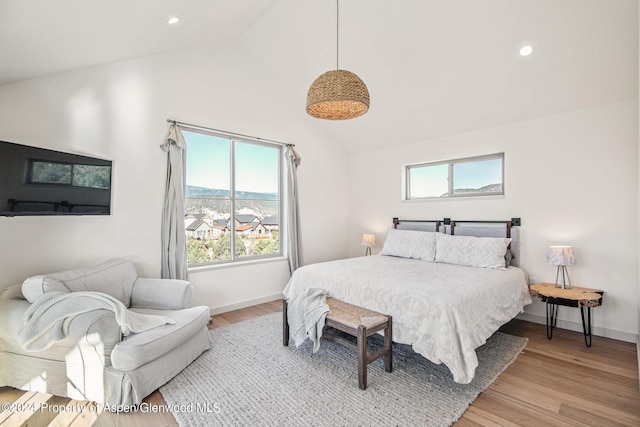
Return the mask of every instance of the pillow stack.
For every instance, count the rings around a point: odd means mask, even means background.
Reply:
[[[509,252],[508,248],[511,238],[480,237],[470,236],[456,236],[435,232],[389,229],[383,248],[380,254],[385,255],[424,260],[426,261],[492,269],[506,269],[505,256]]]

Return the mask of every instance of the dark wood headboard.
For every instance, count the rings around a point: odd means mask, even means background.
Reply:
[[[393,226],[396,230],[401,222],[412,223],[433,223],[435,226],[435,231],[439,231],[442,220],[400,220],[396,217],[394,217],[393,220]]]
[[[445,218],[441,220],[401,220],[397,218],[393,218],[393,226],[396,230],[400,224],[406,224],[409,230],[411,224],[417,224],[416,230],[425,231],[433,225],[436,232],[441,232],[441,226],[444,226],[444,232],[454,235],[458,228],[460,235],[464,235],[480,237],[504,237],[512,239],[508,247],[512,252],[514,259],[512,265],[518,265],[520,253],[519,246],[519,233],[514,229],[512,233],[512,227],[517,227],[521,225],[521,218],[511,218],[511,220],[495,221],[497,220],[453,220],[449,218]],[[504,228],[499,225],[504,224]],[[425,227],[426,223],[430,225]]]
[[[505,224],[505,237],[510,238],[511,236],[511,228],[514,226],[519,226],[521,222],[520,218],[513,218],[510,220],[499,221],[501,220],[453,220],[449,218],[434,220],[401,220],[395,216],[393,219],[393,226],[396,230],[399,224],[404,223],[431,223],[435,225],[435,231],[440,231],[440,226],[441,224],[450,226],[449,230],[451,235],[454,235],[456,226],[462,226],[465,224]]]
[[[462,225],[463,224],[505,224],[506,229],[505,232],[505,237],[511,238],[511,234],[512,222],[511,220],[503,221],[482,221],[478,220],[466,221],[462,221],[458,220],[458,221],[451,220],[450,234],[453,235],[455,234],[455,230],[456,224]]]

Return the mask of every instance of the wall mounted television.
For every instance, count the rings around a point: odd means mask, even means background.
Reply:
[[[87,215],[111,215],[111,193],[112,161],[7,142],[0,140],[0,216]]]

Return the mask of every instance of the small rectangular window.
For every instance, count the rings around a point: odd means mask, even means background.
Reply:
[[[469,158],[451,160],[442,162],[426,163],[406,166],[406,172],[405,200],[496,195],[504,195],[504,153]]]

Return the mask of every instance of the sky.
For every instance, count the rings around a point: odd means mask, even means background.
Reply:
[[[448,191],[448,164],[443,164],[441,165],[435,165],[427,167],[422,167],[410,168],[410,190],[411,192],[410,197],[439,197]]]
[[[454,182],[457,188],[479,188],[486,185],[500,183],[502,182],[502,176],[501,159],[490,159],[486,160],[461,163],[454,164]]]
[[[231,160],[231,140],[206,134],[182,131],[187,143],[187,185],[230,190]],[[247,142],[237,142],[235,146],[236,168],[236,191],[245,191],[267,193],[278,193],[279,179],[278,167],[280,150],[276,147],[272,147],[254,144]]]

